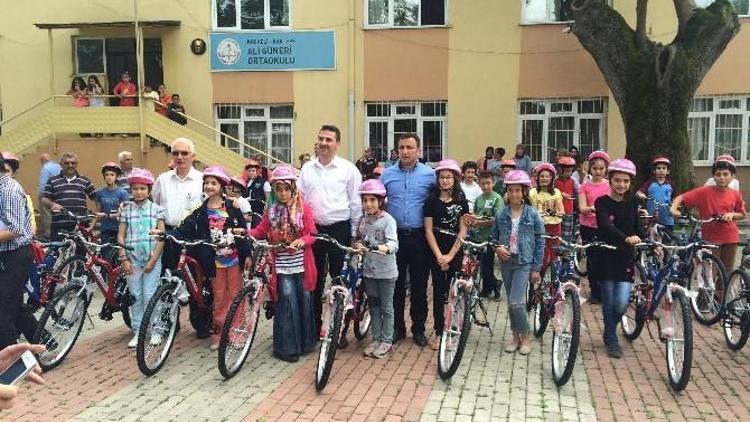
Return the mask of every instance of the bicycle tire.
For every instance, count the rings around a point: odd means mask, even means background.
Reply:
[[[327,338],[322,339],[320,349],[317,367],[316,368],[316,378],[315,383],[316,391],[320,391],[325,388],[329,379],[335,358],[343,318],[344,298],[337,294],[334,300],[334,310],[331,321],[331,326],[328,332]]]
[[[354,320],[354,330],[355,338],[360,341],[364,340],[367,336],[371,327],[372,320],[369,310],[369,301],[364,287],[360,285],[355,293],[361,289],[360,297],[359,297],[357,314],[360,317]]]
[[[717,322],[721,317],[724,292],[726,291],[726,270],[722,262],[712,254],[705,253],[702,258],[711,262],[719,274],[719,281],[723,287],[720,293],[715,290],[711,293],[712,298],[707,298],[706,290],[700,288],[697,292],[698,294],[690,297],[690,303],[692,312],[699,323],[703,325],[710,326]],[[700,308],[704,305],[708,306],[708,309],[715,312],[709,314],[703,313]],[[692,291],[692,275],[688,279],[688,289]],[[693,271],[698,271],[698,268],[693,268]]]
[[[639,337],[645,325],[646,306],[641,294],[634,289],[631,289],[631,297],[628,306],[622,316],[620,321],[621,329],[625,338],[631,342]],[[638,273],[639,280],[646,280],[646,274],[644,269],[639,263],[635,263],[635,269]]]
[[[690,307],[686,298],[681,292],[676,291],[672,293],[673,300],[671,304],[674,330],[675,336],[679,332],[683,336],[682,347],[683,354],[681,362],[677,361],[673,355],[675,347],[676,341],[674,337],[668,339],[665,346],[666,350],[666,360],[668,376],[670,385],[674,391],[682,391],[688,384],[690,377],[693,354],[693,344],[692,321]],[[675,317],[679,317],[682,321],[682,329],[678,330]],[[675,372],[678,366],[680,371],[679,376]]]
[[[535,299],[536,295],[535,296],[536,285],[529,280],[529,283],[527,291],[527,297],[526,308],[527,312],[531,312],[535,303]],[[541,272],[540,280],[543,280],[546,273],[546,269]]]
[[[551,353],[552,363],[551,367],[554,382],[558,387],[566,384],[570,378],[575,365],[580,341],[581,312],[580,307],[580,300],[578,294],[568,289],[565,293],[565,302],[570,303],[572,318],[570,325],[570,344],[567,351],[563,367],[562,373],[559,372],[559,360],[555,359],[557,350],[561,341],[561,336],[557,334],[557,330],[553,330],[552,355]]]
[[[89,274],[85,270],[85,260],[82,256],[73,255],[70,256],[62,262],[54,273],[53,279],[56,279],[57,281],[50,283],[47,288],[47,296],[50,302],[54,298],[57,290],[64,288],[72,282],[77,282],[84,285],[88,280]],[[71,274],[71,267],[73,268],[73,273]],[[77,264],[73,267],[72,267],[73,263]]]
[[[74,284],[70,284],[63,289],[48,303],[39,320],[32,342],[47,345],[47,350],[36,355],[42,370],[46,372],[61,364],[73,348],[80,334],[89,303],[84,286]],[[73,333],[72,337],[63,344],[55,341],[56,345],[50,342],[57,338],[51,331],[46,328],[48,321],[53,320],[53,326],[57,325],[71,303],[62,303],[69,300],[74,301],[73,315],[75,319],[71,320],[70,326],[67,330]],[[58,353],[48,360],[48,354],[60,348]],[[83,308],[79,312],[78,303],[83,303]],[[58,306],[62,306],[61,310]]]
[[[260,307],[253,313],[253,309],[255,305],[255,288],[253,284],[248,284],[234,298],[227,314],[221,333],[218,351],[218,365],[219,371],[225,379],[229,379],[236,375],[242,368],[252,348],[257,331],[260,313]],[[237,317],[248,321],[251,326],[243,332],[251,333],[240,350],[236,349],[233,344],[231,337],[234,332],[233,328],[240,327],[235,321]],[[232,350],[238,350],[239,355],[235,361],[231,363],[228,353]]]
[[[160,285],[149,301],[143,315],[141,325],[138,332],[138,342],[136,348],[136,357],[139,369],[145,376],[151,376],[157,373],[163,366],[166,362],[174,342],[180,313],[180,307],[173,295],[177,287],[177,283],[172,282]],[[166,338],[162,337],[162,342],[165,346],[159,354],[159,358],[155,365],[150,366],[146,360],[147,354],[145,349],[147,344],[151,346],[150,342],[153,335],[152,323],[154,322],[154,316],[159,320],[155,322],[163,322],[163,314],[164,310],[160,309],[157,315],[153,315],[161,301],[167,302],[173,310],[176,305],[176,311],[174,315],[174,321],[167,321],[170,325],[167,333]],[[125,312],[122,313],[124,318]]]
[[[745,292],[750,286],[750,274],[745,269],[736,269],[730,275],[727,282],[724,299],[722,330],[727,346],[734,351],[742,349],[745,345],[748,339],[748,334],[750,334],[750,316],[745,310],[748,305],[748,301]]]
[[[549,314],[548,303],[543,300],[538,299],[543,297],[544,293],[540,291],[539,293],[534,296],[535,302],[532,307],[533,327],[534,334],[536,338],[542,337],[545,331],[549,321]],[[540,280],[537,289],[543,289],[546,284],[545,279],[552,271],[548,269],[541,274]]]
[[[473,323],[471,313],[470,299],[469,292],[462,289],[457,296],[458,300],[453,310],[459,309],[459,313],[451,316],[451,324],[448,329],[444,329],[441,338],[438,353],[438,374],[442,380],[449,380],[456,372],[460,364]],[[449,350],[449,346],[452,341],[450,337],[450,332],[455,331],[452,322],[456,316],[460,316],[460,327],[455,328],[459,328],[460,332],[454,357],[447,366],[444,358]],[[458,303],[463,303],[462,308],[458,306]]]
[[[131,316],[129,311],[129,307],[123,307],[123,309],[121,309],[121,311],[123,322],[129,329],[132,329],[132,321]]]

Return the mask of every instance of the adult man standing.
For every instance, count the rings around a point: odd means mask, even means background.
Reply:
[[[405,302],[405,285],[408,271],[411,292],[410,299],[411,303],[410,314],[412,325],[411,330],[415,343],[421,347],[426,346],[425,325],[428,310],[427,299],[427,280],[429,275],[430,251],[425,239],[423,207],[436,181],[434,170],[417,160],[421,153],[421,142],[419,136],[413,133],[406,133],[399,136],[399,163],[385,169],[380,179],[386,188],[388,213],[397,221],[399,248],[397,255],[397,264],[399,273],[394,292],[394,342],[404,338],[406,331],[404,314]]]
[[[53,214],[52,218],[50,240],[55,241],[61,240],[60,231],[69,231],[75,228],[76,221],[66,213],[60,211],[64,209],[77,216],[85,216],[88,212],[86,197],[93,199],[95,188],[91,181],[86,177],[79,174],[77,170],[78,156],[72,152],[66,152],[61,156],[62,173],[49,179],[41,200],[42,206],[51,210]]]
[[[487,162],[487,170],[493,174],[495,183],[497,183],[502,177],[501,163],[506,152],[504,148],[500,147],[495,148],[493,158]]]
[[[120,167],[122,171],[121,175],[117,178],[117,185],[127,191],[129,195],[131,194],[130,187],[127,181],[133,169],[133,160],[132,153],[128,151],[121,151],[118,155],[118,159]]]
[[[317,230],[319,234],[327,234],[346,246],[351,244],[361,213],[361,202],[358,191],[362,180],[358,169],[349,161],[338,156],[337,152],[340,145],[340,130],[334,125],[322,125],[318,135],[318,156],[303,166],[298,183],[299,189],[304,201],[312,207]],[[323,241],[316,241],[313,247],[318,276],[313,302],[317,327],[321,326],[322,294],[326,278],[326,267],[331,277],[339,276],[343,263],[344,253],[334,245]]]
[[[42,197],[47,183],[51,177],[59,175],[62,169],[60,165],[56,162],[52,161],[47,153],[40,154],[40,162],[41,166],[40,171],[38,197],[38,204],[42,204]],[[47,207],[41,206],[40,209],[40,220],[38,228],[38,235],[42,238],[48,238],[50,234],[51,213]]]
[[[363,153],[363,155],[355,164],[361,175],[363,179],[369,179],[373,177],[373,172],[377,165],[377,161],[372,155],[372,148],[366,148]]]
[[[152,201],[166,210],[166,216],[165,222],[167,230],[176,228],[185,217],[202,203],[203,179],[203,174],[193,167],[195,156],[195,148],[193,142],[186,138],[176,138],[171,145],[171,153],[175,168],[159,175],[152,189]],[[198,308],[191,298],[190,305],[190,322],[196,329],[198,338],[206,338],[210,336],[209,327],[210,321],[207,312]],[[170,242],[166,242],[162,256],[162,268],[167,269],[172,269],[176,267],[179,250]]]
[[[516,164],[516,169],[525,171],[527,174],[531,175],[533,165],[530,157],[525,154],[525,148],[523,144],[518,144],[516,148],[516,153],[513,158]]]

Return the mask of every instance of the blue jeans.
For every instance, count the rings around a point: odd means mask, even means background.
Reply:
[[[157,260],[156,264],[150,273],[146,273],[143,271],[145,264],[132,263],[133,274],[127,277],[127,282],[130,293],[134,296],[135,300],[130,309],[133,333],[137,333],[141,327],[141,323],[145,308],[158,287],[161,271],[161,260]]]
[[[510,261],[501,263],[501,271],[504,284],[508,298],[508,312],[513,333],[520,334],[528,334],[529,328],[526,306],[526,302],[530,273],[530,265],[513,262],[513,258]]]
[[[616,330],[622,316],[626,310],[629,304],[631,285],[630,281],[609,281],[601,281],[602,309],[604,324],[603,340],[606,346],[619,345]]]
[[[364,285],[367,295],[367,299],[369,303],[369,311],[372,323],[373,340],[382,343],[392,343],[394,328],[394,317],[393,296],[396,282],[396,278],[388,279],[363,278]]]
[[[308,353],[314,348],[316,342],[314,316],[311,292],[304,291],[302,286],[304,273],[296,274],[277,274],[277,300],[275,307],[273,329],[273,351],[284,356],[295,356]]]

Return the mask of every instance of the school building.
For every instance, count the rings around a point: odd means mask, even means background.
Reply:
[[[20,178],[28,190],[33,188],[38,166],[34,154],[45,150],[57,155],[71,148],[80,154],[81,172],[98,181],[100,163],[114,159],[118,150],[131,149],[142,165],[160,171],[169,159],[162,146],[181,134],[194,140],[203,163],[222,163],[239,173],[243,158],[261,151],[276,159],[296,164],[298,154],[312,151],[318,128],[324,123],[334,123],[342,129],[341,156],[356,160],[365,146],[373,147],[379,160],[386,159],[400,132],[416,132],[422,137],[424,157],[432,163],[447,156],[461,161],[480,158],[486,146],[502,146],[511,153],[516,143],[526,144],[534,160],[550,160],[555,150],[577,145],[583,154],[602,147],[614,155],[624,154],[624,131],[617,107],[596,65],[572,34],[565,33],[568,1],[555,0],[54,0],[29,0],[6,4],[0,17],[0,105],[3,119],[0,148],[26,154]],[[750,29],[744,27],[703,81],[691,111],[689,131],[700,178],[717,154],[732,153],[743,167],[750,162]],[[150,111],[142,101],[138,107],[114,107],[118,100],[107,98],[108,107],[75,108],[65,95],[74,76],[97,75],[108,94],[126,70],[140,86],[165,84],[169,93],[179,93],[189,119],[184,127]],[[676,19],[672,1],[649,2],[649,36],[668,44],[676,35]],[[611,0],[612,5],[634,26],[635,0]],[[748,0],[732,0],[741,15],[749,15]],[[739,173],[743,181],[750,178],[743,168]],[[704,7],[714,0],[696,0]],[[750,20],[743,16],[740,23],[746,27]]]

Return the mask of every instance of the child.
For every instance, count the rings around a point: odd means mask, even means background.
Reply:
[[[167,105],[168,115],[169,119],[183,126],[187,124],[187,117],[183,116],[186,112],[185,107],[181,103],[179,94],[173,94],[171,97],[171,102]]]
[[[576,165],[575,170],[572,176],[573,181],[574,180],[581,186],[591,180],[591,176],[589,173],[589,162],[581,160],[580,161],[576,161]]]
[[[483,192],[476,181],[477,165],[474,161],[467,161],[462,166],[463,179],[460,185],[468,202],[469,210],[473,212],[476,198]]]
[[[71,86],[67,94],[73,97],[73,107],[86,107],[89,105],[88,94],[86,91],[86,86],[82,77],[76,77],[71,81]]]
[[[168,117],[168,106],[171,101],[171,96],[167,92],[165,84],[160,84],[157,89],[159,98],[158,101],[164,105],[159,104],[155,104],[155,111],[165,117]]]
[[[364,250],[363,276],[372,324],[373,341],[364,351],[365,356],[380,358],[387,356],[391,349],[394,330],[394,318],[393,295],[398,274],[395,255],[398,249],[397,227],[394,218],[384,211],[386,192],[384,185],[379,180],[371,179],[363,182],[359,189],[364,216],[359,222],[356,235],[356,248]],[[377,253],[368,250],[377,247]]]
[[[535,167],[534,171],[537,176],[537,187],[533,188],[529,191],[529,199],[532,206],[537,209],[538,213],[542,216],[545,227],[545,232],[551,236],[560,236],[562,219],[561,217],[564,213],[563,197],[560,191],[554,187],[554,183],[556,175],[556,171],[553,165],[548,163],[544,163]],[[560,243],[557,240],[547,239],[542,269],[546,269],[555,256],[554,248]]]
[[[589,243],[597,239],[598,229],[594,205],[596,199],[609,193],[610,187],[605,177],[610,159],[607,153],[603,151],[593,151],[588,158],[591,181],[582,185],[578,199],[579,203],[579,209],[581,238],[584,243]],[[590,288],[590,303],[595,304],[601,303],[601,293],[599,288],[600,276],[600,266],[598,262],[599,248],[589,248],[586,252],[587,256],[588,276]]]
[[[175,237],[182,239],[211,239],[218,242],[227,231],[243,232],[246,226],[244,216],[240,210],[234,206],[232,201],[226,201],[224,194],[230,182],[230,176],[223,166],[209,166],[203,172],[203,188],[207,198],[202,205],[185,218],[174,232]],[[240,262],[250,266],[250,248],[248,242],[238,238],[234,247],[226,247],[216,250],[206,245],[199,246],[196,251],[198,260],[203,268],[205,275],[210,279],[213,293],[213,323],[210,350],[218,350],[219,332],[223,326],[230,304],[241,288],[242,284],[241,267]]]
[[[118,217],[121,205],[130,199],[130,196],[124,188],[117,186],[117,179],[122,173],[120,166],[113,162],[106,162],[101,169],[106,186],[96,191],[94,195],[94,199],[97,207],[96,211],[97,219],[101,219],[101,239],[103,243],[116,243],[119,229]]]
[[[501,174],[500,179],[496,181],[494,185],[493,190],[499,194],[504,197],[506,190],[504,184],[504,178],[508,173],[516,168],[516,164],[514,160],[510,159],[508,160],[502,160],[500,164]]]
[[[519,352],[524,355],[531,353],[531,345],[526,308],[526,300],[529,282],[537,283],[541,280],[540,273],[544,251],[544,240],[540,235],[544,234],[544,223],[535,208],[529,204],[528,192],[532,182],[527,173],[521,170],[513,170],[505,176],[508,206],[501,211],[493,225],[492,238],[503,246],[498,247],[495,252],[502,263],[501,270],[508,300],[508,311],[514,339],[504,348],[507,353]]]
[[[149,236],[151,230],[164,231],[166,210],[148,199],[154,183],[154,176],[146,169],[134,168],[127,180],[131,188],[133,201],[125,203],[119,216],[119,225],[117,235],[117,242],[132,249],[127,250],[119,249],[119,256],[124,270],[127,275],[128,289],[135,299],[130,308],[131,318],[134,335],[128,345],[129,349],[137,346],[138,334],[146,304],[148,303],[158,287],[161,273],[161,256],[164,244]],[[158,345],[162,340],[159,333],[154,333],[149,341],[153,345]]]
[[[120,98],[119,102],[119,106],[124,107],[137,106],[136,97],[138,93],[137,87],[131,80],[130,74],[127,71],[122,74],[121,79],[113,88],[112,93]]]
[[[299,356],[311,352],[317,342],[313,310],[312,295],[316,285],[317,275],[312,248],[315,239],[316,229],[311,208],[303,201],[296,184],[298,178],[296,170],[289,166],[279,166],[271,173],[271,182],[274,187],[276,202],[265,211],[259,225],[249,232],[254,238],[268,238],[273,244],[284,243],[289,245],[288,250],[271,250],[271,264],[273,268],[271,279],[271,297],[275,304],[275,314],[273,326],[273,356],[278,359],[290,362],[298,362]]]
[[[255,227],[261,220],[256,216],[262,214],[268,200],[269,195],[271,191],[271,186],[261,174],[261,166],[260,162],[254,159],[247,159],[245,167],[245,176],[247,180],[247,197],[254,214],[250,226]]]
[[[153,90],[151,86],[145,84],[144,91],[142,95],[145,100],[146,107],[149,111],[154,112],[156,104],[155,102],[160,100],[159,94]]]
[[[600,282],[603,318],[604,322],[603,340],[610,358],[622,358],[622,350],[619,345],[616,329],[629,303],[631,288],[629,270],[634,265],[634,251],[633,246],[639,243],[643,237],[638,211],[638,202],[630,192],[631,183],[636,174],[635,164],[626,159],[618,159],[611,162],[608,169],[610,189],[608,193],[596,199],[595,204],[596,219],[599,233],[599,240],[617,247],[617,250],[601,249],[597,263],[601,267]]]
[[[484,242],[489,240],[491,229],[494,223],[496,216],[504,209],[505,205],[501,196],[492,190],[494,182],[494,175],[489,172],[482,172],[479,177],[479,184],[482,190],[482,194],[476,200],[474,210],[474,214],[478,217],[490,217],[490,220],[477,222],[473,225],[474,229],[474,236],[477,242]],[[479,296],[487,297],[494,292],[493,301],[500,301],[501,297],[500,290],[501,286],[494,273],[494,251],[489,250],[482,256],[481,267],[482,288]]]
[[[670,160],[666,157],[661,156],[655,158],[652,163],[653,167],[653,177],[642,185],[641,189],[637,192],[637,196],[642,199],[650,198],[646,203],[646,207],[650,215],[654,216],[657,223],[661,224],[669,234],[672,234],[674,223],[674,219],[669,210],[669,206],[677,191],[667,177],[670,169]],[[656,202],[660,203],[657,206]]]
[[[233,201],[235,207],[239,208],[245,218],[247,228],[250,229],[253,216],[250,204],[246,197],[247,191],[245,184],[240,177],[232,177],[230,180],[230,184],[227,188],[227,197]]]
[[[720,155],[712,166],[712,171],[716,186],[701,186],[676,197],[673,202],[670,210],[673,216],[680,217],[679,208],[683,203],[686,207],[698,209],[701,219],[708,219],[716,215],[721,216],[723,221],[704,224],[702,228],[703,239],[709,243],[720,245],[717,253],[727,272],[734,268],[737,245],[740,239],[736,221],[744,219],[746,213],[745,206],[740,193],[729,187],[736,171],[734,158],[728,155]],[[721,294],[719,299],[724,299]]]
[[[574,237],[575,217],[575,212],[574,201],[577,197],[580,186],[571,176],[576,166],[576,162],[572,157],[566,156],[561,156],[558,161],[558,165],[560,170],[560,177],[557,178],[554,183],[555,188],[561,192],[563,200],[564,215],[562,218],[562,234],[563,238],[569,241],[573,241]]]
[[[469,212],[468,203],[460,187],[461,170],[457,162],[450,159],[446,159],[439,162],[435,169],[437,184],[424,206],[424,226],[427,243],[433,254],[431,265],[431,271],[433,287],[433,314],[435,326],[435,335],[432,339],[431,346],[434,350],[438,350],[444,327],[444,305],[450,282],[461,263],[461,242],[455,236],[433,230],[440,229],[454,233],[463,238],[466,234],[467,228],[465,222],[461,217]]]

